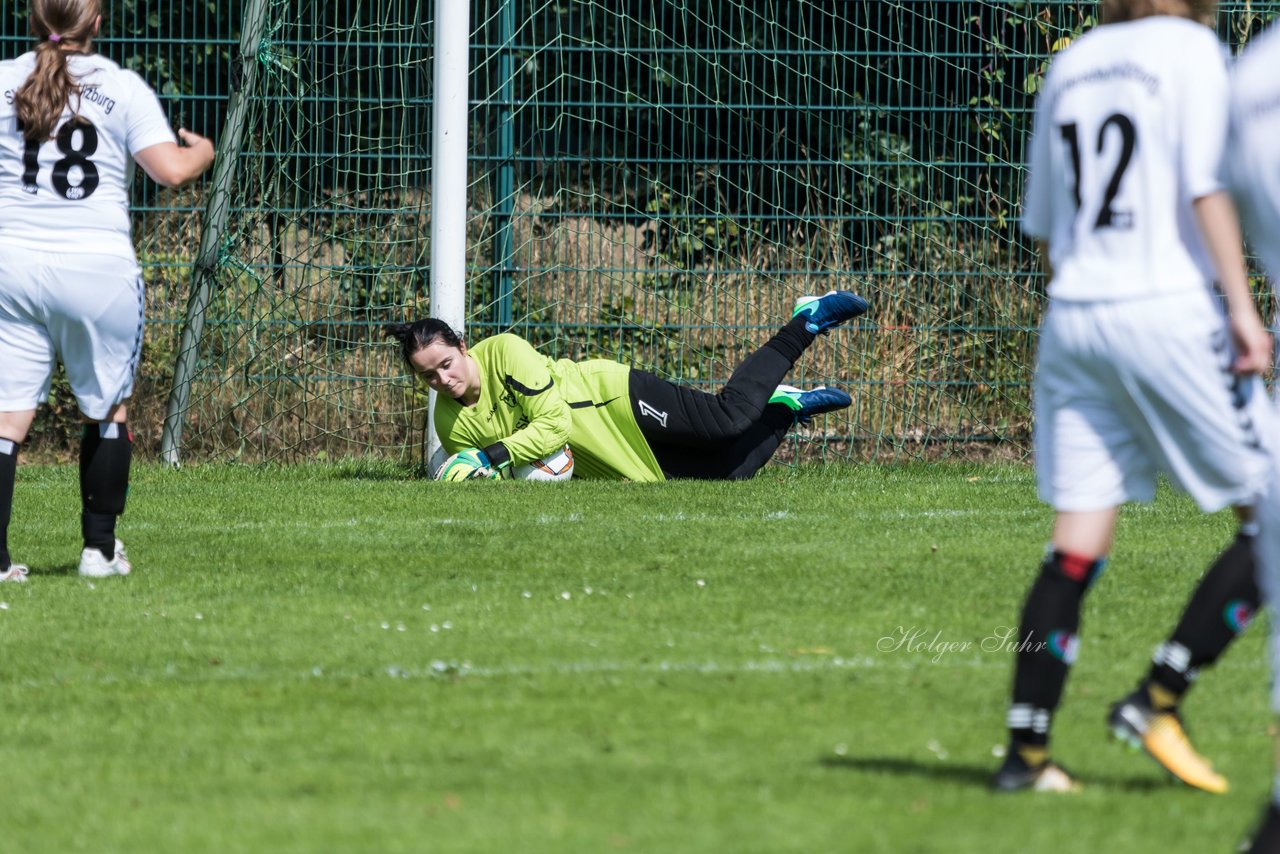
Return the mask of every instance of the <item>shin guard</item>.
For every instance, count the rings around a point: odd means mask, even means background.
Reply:
[[[1081,605],[1085,593],[1104,565],[1104,559],[1093,560],[1054,551],[1044,561],[1027,597],[1022,613],[1016,654],[1013,696],[1008,716],[1008,724],[1014,745],[1047,745],[1051,716],[1059,703],[1070,668],[1076,657]]]
[[[124,512],[132,450],[132,438],[125,423],[98,423],[86,425],[80,451],[80,478],[82,505],[82,533],[85,547],[98,548],[108,560],[115,558],[115,526],[117,517]]]
[[[12,564],[8,549],[7,536],[11,516],[16,474],[16,466],[20,444],[10,440],[0,439],[0,573]]]
[[[1174,632],[1156,651],[1148,680],[1171,694],[1175,701],[1188,689],[1202,667],[1212,665],[1251,621],[1260,604],[1261,594],[1256,579],[1251,536],[1242,531],[1207,571],[1194,591]]]

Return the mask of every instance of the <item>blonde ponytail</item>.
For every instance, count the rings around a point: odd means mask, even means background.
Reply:
[[[73,52],[87,52],[99,18],[99,0],[32,0],[30,16],[31,35],[39,41],[36,47],[36,67],[14,96],[15,109],[25,140],[41,142],[51,138],[64,111],[70,107],[73,114],[78,113],[81,86],[69,68],[68,55]]]

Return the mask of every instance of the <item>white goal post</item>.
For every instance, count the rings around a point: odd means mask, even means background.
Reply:
[[[433,60],[434,80],[432,160],[430,279],[429,303],[431,315],[448,324],[461,335],[465,333],[466,244],[468,135],[469,3],[436,0],[436,52]],[[436,392],[430,391],[429,399],[428,443],[425,461],[429,463],[436,457],[440,446],[434,427]]]

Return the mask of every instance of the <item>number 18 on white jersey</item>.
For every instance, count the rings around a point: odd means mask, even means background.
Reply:
[[[14,60],[0,62],[0,241],[29,248],[133,257],[128,211],[128,190],[132,179],[133,153],[156,144],[176,140],[153,91],[135,74],[100,56],[76,54],[68,57],[69,68],[82,87],[75,122],[69,106],[49,140],[35,142],[25,139],[17,119],[13,96],[35,68],[35,53],[27,53]]]

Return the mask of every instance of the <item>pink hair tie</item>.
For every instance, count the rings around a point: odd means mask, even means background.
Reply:
[[[57,33],[52,33],[48,36],[48,40],[56,43],[61,41],[61,36]]]

